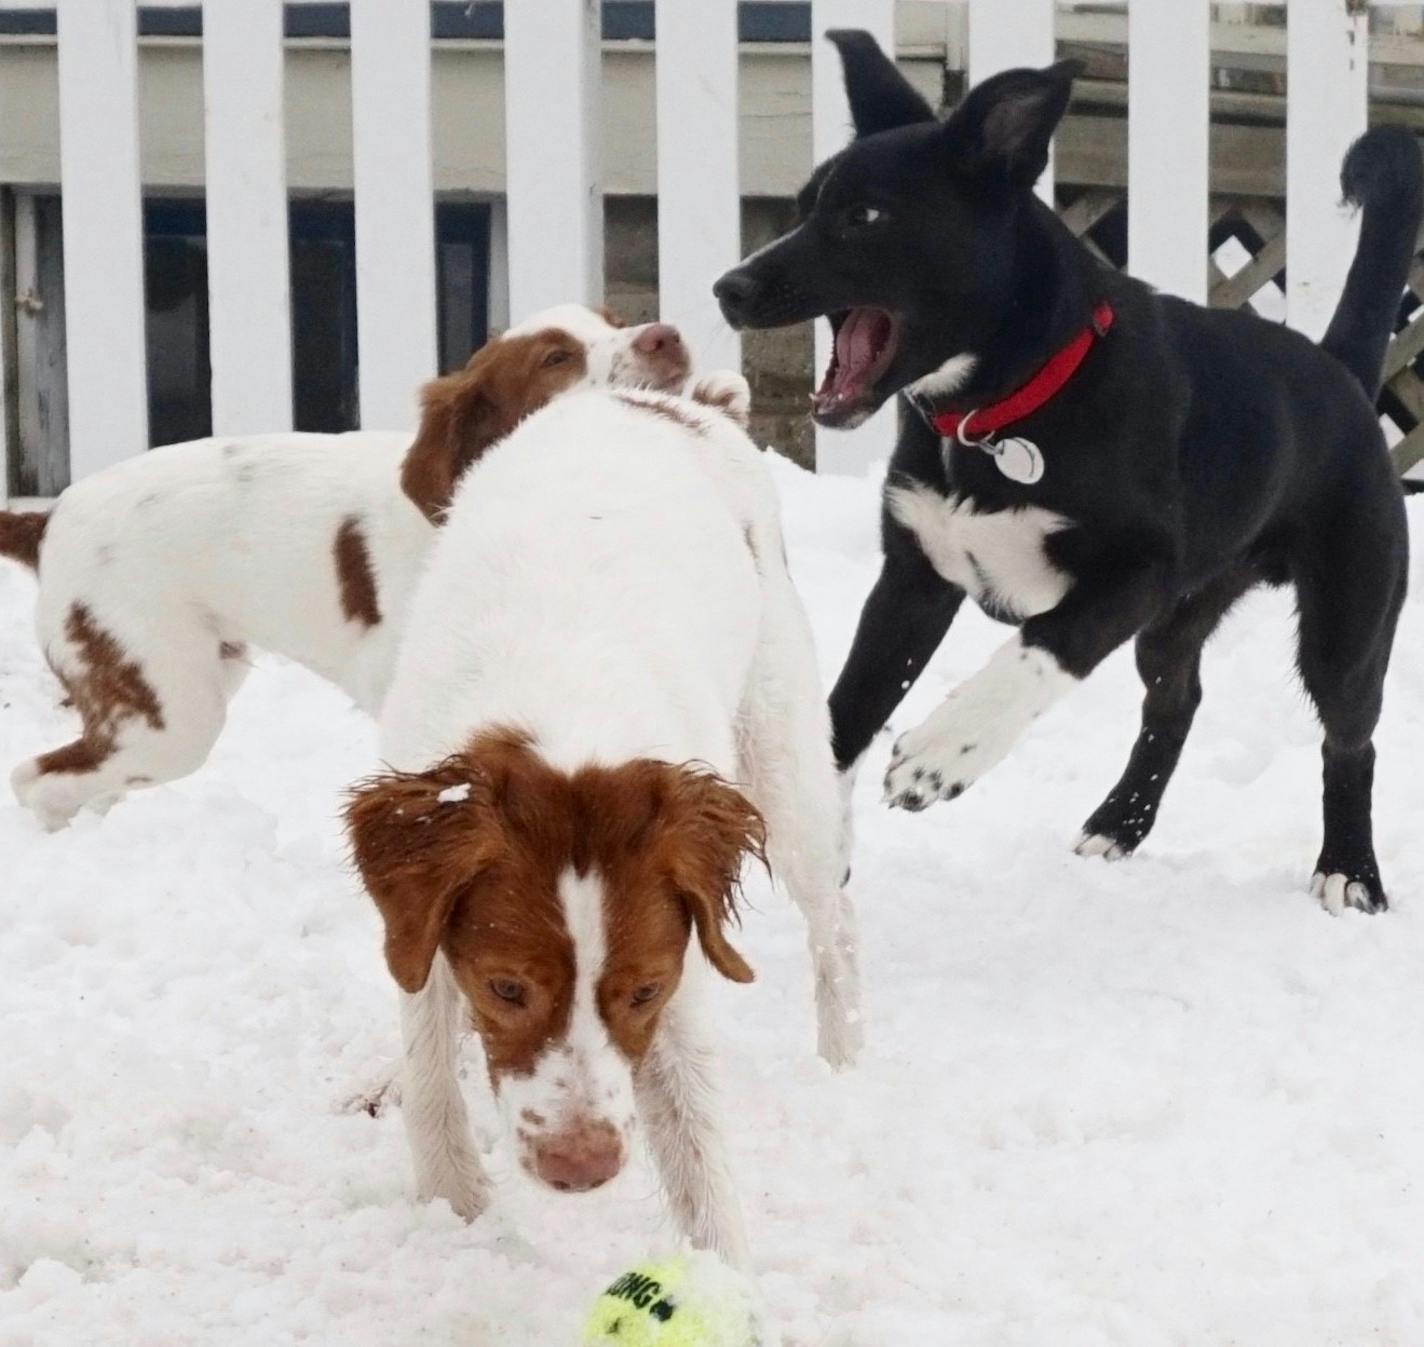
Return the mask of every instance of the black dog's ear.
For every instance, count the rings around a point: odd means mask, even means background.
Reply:
[[[973,175],[996,179],[1018,187],[1031,187],[1046,167],[1050,140],[1068,104],[1074,78],[1083,73],[1084,65],[1077,60],[1064,60],[1044,69],[1021,68],[1002,72],[974,87],[944,125],[954,166]]]
[[[934,110],[904,77],[867,31],[850,29],[827,30],[826,36],[837,48],[842,62],[845,86],[856,134],[862,136],[915,123],[935,120]]]

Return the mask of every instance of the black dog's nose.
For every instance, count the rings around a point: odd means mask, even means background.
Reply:
[[[747,320],[751,305],[760,287],[756,279],[744,268],[736,268],[724,274],[713,286],[713,294],[718,300],[724,317],[734,327],[742,326]]]

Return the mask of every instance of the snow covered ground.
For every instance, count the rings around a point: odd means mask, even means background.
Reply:
[[[1305,892],[1318,841],[1318,734],[1290,670],[1291,609],[1280,594],[1245,602],[1208,651],[1206,701],[1157,830],[1136,860],[1115,866],[1074,858],[1068,843],[1118,772],[1135,731],[1139,688],[1122,652],[967,796],[920,816],[887,813],[877,802],[884,739],[860,781],[855,889],[862,912],[871,1047],[857,1072],[835,1079],[813,1057],[808,972],[796,917],[758,880],[743,942],[761,980],[723,990],[730,1127],[763,1287],[794,1347],[1098,1347],[1316,1347],[1424,1344],[1424,562],[1417,562],[1379,736],[1377,831],[1393,912],[1328,918]],[[669,1236],[646,1168],[582,1199],[534,1191],[499,1150],[500,1218],[472,1226],[412,1201],[400,1118],[338,1111],[368,1061],[395,1048],[394,995],[381,961],[376,916],[345,865],[336,793],[373,764],[373,729],[333,691],[291,666],[268,662],[248,681],[214,758],[201,773],[48,837],[7,798],[0,806],[0,1335],[2,1347],[274,1347],[301,1342],[342,1347],[564,1347],[603,1282]],[[815,479],[781,464],[793,564],[816,623],[827,678],[835,672],[876,565],[874,483]],[[31,578],[0,567],[0,763],[61,742],[70,727],[30,637]],[[895,722],[907,728],[1002,639],[1002,629],[967,613]],[[493,1130],[474,1067],[470,1089],[486,1136]],[[1424,540],[1424,499],[1411,507]]]

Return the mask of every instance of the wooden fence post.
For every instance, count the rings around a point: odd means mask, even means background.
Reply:
[[[1346,149],[1367,128],[1368,12],[1350,0],[1290,0],[1287,15],[1286,235],[1287,317],[1290,324],[1316,340],[1323,334],[1339,298],[1358,238],[1358,220],[1340,205],[1339,171]]]
[[[661,318],[678,326],[689,342],[697,368],[741,367],[741,339],[722,319],[710,288],[717,277],[740,260],[741,246],[738,134],[738,36],[736,0],[656,0],[658,281]]]
[[[1211,6],[1208,0],[1134,0],[1129,9],[1128,154],[1128,260],[1131,273],[1159,289],[1202,304],[1207,302],[1208,258]]]
[[[841,27],[864,28],[872,33],[886,53],[895,53],[894,0],[812,0],[812,113],[813,163],[818,163],[845,148],[853,133],[838,54],[824,35],[827,30]],[[895,441],[898,398],[893,397],[872,418],[852,431],[816,428],[815,455],[817,471],[862,474],[875,462],[888,457]],[[832,348],[829,322],[816,320],[813,382],[819,382],[828,365]]]
[[[293,418],[288,214],[285,164],[283,0],[203,0],[204,151],[213,432],[220,435],[290,430]]]
[[[972,86],[1006,69],[1026,66],[1041,67],[1051,64],[1055,58],[1055,0],[969,0],[969,82]],[[1050,205],[1054,205],[1054,171],[1052,155],[1036,189],[1039,197]]]
[[[148,435],[143,236],[136,84],[136,7],[132,0],[58,0],[58,78],[60,111],[71,479],[75,479],[148,449]]]
[[[438,372],[433,183],[431,140],[430,12],[427,0],[351,0],[352,109],[359,375],[361,423],[365,429],[403,429],[414,425],[419,385]]]
[[[597,304],[603,297],[603,208],[600,163],[601,8],[598,0],[511,0],[504,6],[504,70],[510,315],[515,324],[546,306],[576,300]]]

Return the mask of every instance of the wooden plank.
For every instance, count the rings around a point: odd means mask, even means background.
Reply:
[[[207,242],[213,433],[240,434],[291,429],[293,416],[288,224],[283,105],[284,91],[283,0],[203,0],[203,68]]]
[[[351,76],[360,416],[363,429],[403,429],[415,423],[419,385],[438,372],[434,208],[431,160],[430,46],[429,7],[425,0],[353,0],[351,7]]]
[[[136,8],[132,0],[58,0],[58,73],[61,131],[61,181],[63,194],[71,478],[77,479],[148,448],[144,277],[136,77]]]
[[[685,0],[656,0],[656,60],[658,212],[658,275],[660,316],[683,331],[698,368],[741,367],[741,340],[722,318],[709,289],[714,279],[739,261],[741,253],[740,225],[737,8],[731,4],[690,4]]]
[[[491,201],[490,208],[489,264],[487,294],[487,319],[491,334],[502,331],[510,325],[509,288],[508,218],[506,200],[501,197]]]
[[[873,34],[884,51],[895,52],[894,0],[812,0],[812,150],[816,164],[842,150],[853,134],[838,55],[823,35],[829,29],[845,27],[865,28]],[[816,470],[862,475],[876,462],[889,457],[896,435],[897,399],[892,397],[872,418],[853,430],[828,430],[816,427]],[[815,324],[815,366],[812,379],[818,383],[829,363],[832,347],[829,323],[819,319]]]
[[[1351,143],[1367,128],[1368,13],[1350,0],[1289,0],[1287,36],[1288,75],[1286,143],[1287,209],[1287,321],[1314,340],[1322,336],[1337,305],[1358,237],[1359,219],[1340,205],[1339,166]]]
[[[1004,70],[1022,66],[1042,67],[1051,64],[1055,57],[1055,0],[969,0],[969,84],[975,85]],[[1052,155],[1036,189],[1039,197],[1052,206],[1054,199],[1054,162]]]
[[[505,115],[511,319],[516,323],[543,307],[570,301],[601,302],[603,294],[603,194],[600,163],[600,7],[597,0],[526,0],[505,7]]]
[[[1135,0],[1129,12],[1130,58],[1128,141],[1129,166],[1128,270],[1159,290],[1203,304],[1207,298],[1207,249],[1210,153],[1210,0]]]
[[[1075,236],[1082,238],[1115,209],[1122,199],[1121,194],[1106,190],[1089,190],[1080,196],[1068,206],[1059,212],[1060,218]]]
[[[1424,460],[1424,423],[1420,423],[1391,449],[1391,457],[1399,473],[1403,475]]]
[[[1421,314],[1394,337],[1387,349],[1383,369],[1383,378],[1386,382],[1406,366],[1411,364],[1424,350],[1424,314]]]
[[[1210,302],[1213,307],[1242,307],[1279,272],[1285,260],[1286,244],[1284,234],[1280,233],[1266,242],[1257,254],[1239,270],[1213,287],[1210,294]]]

